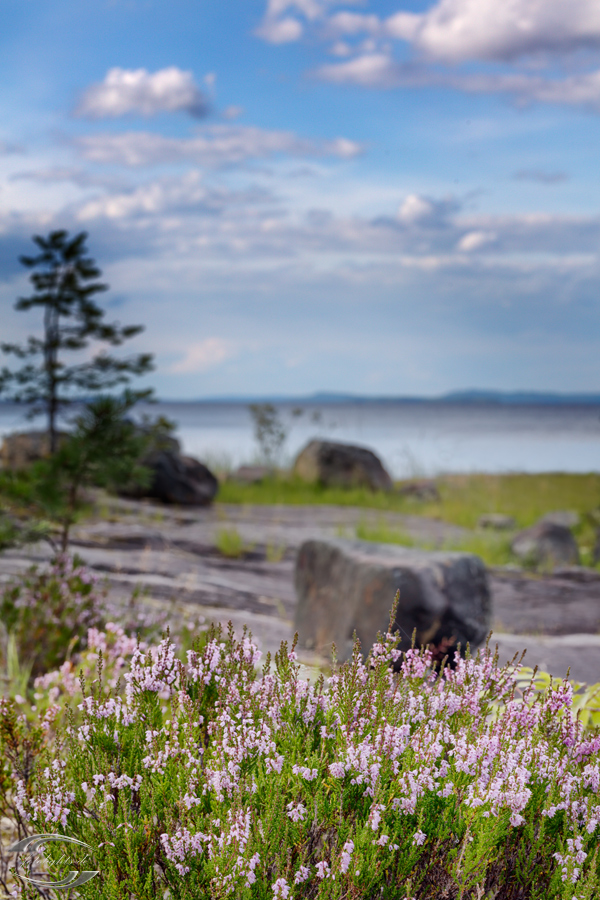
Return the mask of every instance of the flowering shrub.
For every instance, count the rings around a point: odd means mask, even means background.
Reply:
[[[47,568],[39,570],[35,565],[23,576],[8,586],[0,597],[0,631],[4,640],[0,644],[0,656],[8,657],[9,641],[13,642],[19,659],[27,668],[32,680],[70,660],[73,671],[80,672],[80,653],[85,650],[89,636],[98,634],[97,628],[102,627],[108,617],[129,631],[142,634],[146,637],[159,632],[166,618],[166,612],[139,611],[135,590],[127,607],[118,607],[109,600],[106,590],[100,588],[98,576],[87,568],[79,558],[62,555],[54,559]]]
[[[0,620],[8,633],[14,635],[20,657],[32,664],[32,673],[34,677],[60,664],[72,652],[84,646],[88,628],[101,623],[101,597],[97,588],[97,577],[84,567],[79,559],[62,555],[56,558],[47,569],[41,571],[33,566],[25,576],[6,587],[0,599]]]
[[[566,681],[540,695],[532,687],[517,698],[515,676],[487,650],[436,676],[429,651],[408,650],[396,675],[389,664],[400,659],[391,634],[374,646],[366,665],[357,644],[351,661],[313,685],[301,678],[295,652],[283,644],[273,667],[269,659],[258,677],[255,668],[261,656],[247,634],[235,641],[231,628],[226,638],[218,628],[180,660],[169,637],[148,650],[123,643],[127,638],[113,631],[90,641],[99,655],[95,683],[83,683],[81,697],[73,690],[80,720],[50,739],[50,712],[35,732],[38,764],[26,770],[6,756],[4,779],[10,782],[18,819],[30,830],[66,833],[93,846],[98,877],[77,889],[79,896],[121,900],[169,897],[187,900],[314,898],[333,900],[441,900],[445,898],[512,900],[592,900],[600,895],[597,829],[600,819],[600,737],[587,735],[571,710],[572,688]],[[120,640],[120,660],[131,656],[121,684],[105,674],[104,658],[113,655]],[[0,706],[0,734],[25,727],[10,701]],[[49,677],[45,689],[59,687],[57,679]]]

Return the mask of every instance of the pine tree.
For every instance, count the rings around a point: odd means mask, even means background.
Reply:
[[[35,290],[31,296],[17,299],[15,310],[26,311],[39,306],[43,311],[43,337],[29,336],[26,345],[0,343],[2,351],[28,361],[16,372],[4,367],[0,373],[0,392],[8,393],[11,399],[30,405],[30,417],[43,412],[47,417],[51,455],[57,450],[57,418],[59,411],[77,395],[95,393],[129,382],[132,376],[142,375],[153,368],[151,354],[140,354],[127,358],[117,358],[102,350],[90,360],[68,365],[64,359],[64,353],[84,351],[93,341],[118,346],[142,331],[144,326],[123,326],[104,323],[104,312],[95,301],[95,295],[108,289],[107,285],[100,282],[101,272],[93,260],[88,257],[85,245],[88,235],[83,231],[71,239],[65,229],[50,232],[47,238],[34,235],[33,240],[41,251],[38,256],[21,256],[19,261],[33,272],[29,278]],[[138,399],[150,397],[152,390],[134,392]]]

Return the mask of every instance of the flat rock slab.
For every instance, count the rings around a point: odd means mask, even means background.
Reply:
[[[278,650],[280,641],[293,638],[296,597],[293,583],[295,558],[299,544],[311,538],[335,538],[342,533],[353,537],[357,523],[386,524],[434,546],[445,540],[458,540],[468,534],[462,529],[422,517],[347,507],[313,506],[242,506],[218,504],[208,509],[176,509],[153,503],[108,498],[100,501],[98,515],[75,528],[73,548],[106,581],[112,601],[126,603],[135,587],[142,590],[144,604],[169,610],[169,617],[191,619],[200,618],[226,623],[230,618],[238,631],[247,623],[264,652]],[[577,640],[580,633],[590,640],[600,636],[600,572],[574,568],[536,576],[521,571],[491,570],[488,575],[494,610],[493,628],[507,659],[527,646],[526,664],[544,666],[556,676],[563,676],[568,666],[582,665],[587,682],[600,682],[600,647]],[[0,585],[35,563],[45,563],[52,554],[45,544],[0,553]],[[214,548],[218,529],[235,527],[253,550],[239,559],[224,559]],[[269,562],[266,552],[268,544],[282,553],[278,561]]]
[[[523,665],[533,668],[537,666],[557,677],[564,678],[570,668],[570,679],[589,684],[600,684],[600,635],[582,634],[572,634],[560,636],[527,636],[494,632],[489,646],[498,645],[500,666],[512,659],[516,653],[520,655],[524,649],[525,655],[522,661]]]
[[[340,660],[345,660],[351,655],[355,631],[366,653],[375,640],[377,633],[387,631],[393,597],[400,591],[395,624],[401,635],[400,649],[410,649],[414,630],[417,645],[430,644],[434,647],[451,649],[459,643],[465,649],[467,642],[474,649],[484,642],[492,623],[492,606],[485,567],[477,556],[470,554],[420,551],[391,545],[339,540],[311,540],[300,546],[296,562],[295,583],[298,600],[295,621],[300,647],[328,655],[333,642]]]
[[[574,569],[547,575],[537,575],[520,572],[501,571],[497,569],[490,572],[490,578],[494,608],[494,631],[551,636],[565,635],[577,633],[600,634],[600,573],[580,571]]]

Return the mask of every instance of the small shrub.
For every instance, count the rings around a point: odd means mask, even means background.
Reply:
[[[217,531],[216,540],[216,546],[220,553],[226,557],[231,558],[239,558],[252,549],[250,545],[245,544],[244,540],[236,528],[222,528]]]
[[[59,665],[73,652],[84,646],[88,628],[102,623],[101,595],[97,587],[97,577],[91,574],[77,557],[59,556],[45,569],[31,568],[28,573],[19,580],[15,580],[4,590],[0,599],[0,620],[7,636],[11,635],[15,641],[19,658],[30,663],[33,677]]]
[[[31,567],[22,577],[13,579],[0,596],[0,659],[6,670],[17,659],[22,669],[25,665],[30,673],[29,683],[38,676],[60,666],[65,661],[85,649],[89,629],[102,627],[107,619],[113,619],[130,632],[140,634],[147,638],[157,634],[164,625],[166,613],[140,610],[139,591],[135,588],[126,606],[117,606],[110,601],[96,574],[92,573],[77,556],[60,555],[45,568]]]
[[[265,550],[266,560],[271,563],[279,563],[283,558],[287,549],[284,543],[267,542]]]

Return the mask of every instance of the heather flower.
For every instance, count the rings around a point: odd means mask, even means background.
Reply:
[[[302,821],[306,814],[306,807],[300,802],[290,802],[287,806],[288,813],[287,814],[290,819],[294,822]]]
[[[279,900],[279,898],[288,898],[290,893],[290,888],[284,878],[280,878],[273,884],[273,900]]]
[[[322,879],[327,878],[330,874],[330,868],[329,864],[325,861],[320,861],[322,862],[317,863],[316,870],[318,878]]]
[[[247,634],[240,640],[213,629],[203,648],[196,646],[182,663],[169,638],[152,648],[133,647],[128,636],[108,628],[90,633],[88,653],[101,655],[110,677],[123,670],[124,691],[92,677],[78,707],[82,722],[67,744],[49,744],[47,760],[29,783],[15,781],[15,800],[33,827],[62,828],[105,845],[100,878],[129,878],[139,900],[170,893],[195,900],[255,895],[276,897],[327,896],[330,888],[362,900],[361,871],[367,896],[375,896],[387,883],[421,900],[443,891],[461,891],[461,872],[477,872],[490,880],[503,864],[508,878],[530,866],[539,891],[553,900],[574,900],[574,891],[588,900],[594,895],[593,855],[600,816],[600,749],[571,710],[571,691],[562,687],[539,698],[532,690],[517,698],[511,672],[498,669],[491,654],[458,661],[454,670],[435,674],[427,651],[410,650],[396,674],[390,636],[381,639],[368,665],[356,651],[350,663],[314,685],[301,678],[294,652],[283,648],[274,668],[255,673],[256,654]],[[530,833],[559,816],[558,837],[532,849]],[[39,684],[43,692],[67,683],[73,673],[66,668],[60,677]],[[501,885],[489,883],[487,892],[500,891]]]
[[[350,840],[346,841],[343,847],[341,859],[341,871],[345,874],[348,870],[351,861],[351,857],[354,850],[354,842]]]
[[[310,873],[310,871],[308,867],[302,864],[298,869],[295,875],[294,880],[294,884],[299,884],[304,882],[308,880]]]

